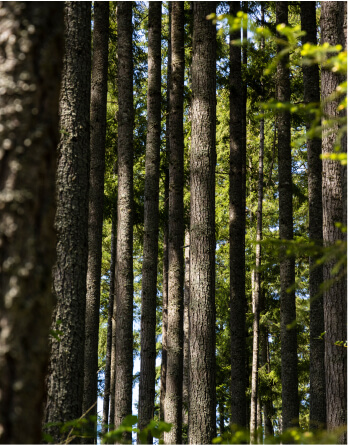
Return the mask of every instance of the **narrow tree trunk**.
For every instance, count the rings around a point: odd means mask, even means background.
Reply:
[[[344,347],[335,345],[335,342],[346,340],[347,317],[347,299],[346,276],[334,279],[331,286],[324,291],[325,350],[326,397],[327,403],[326,407],[327,425],[329,430],[346,425],[347,419],[347,351]],[[341,229],[335,224],[344,222],[344,205],[343,201],[344,191],[341,165],[338,161],[323,160],[323,169],[322,197],[323,203],[323,234],[324,246],[333,246],[337,242],[345,239]],[[322,3],[321,27],[322,33],[322,43],[333,45],[341,44],[345,48],[345,36],[346,2],[326,1]],[[338,116],[337,108],[339,100],[327,100],[343,79],[338,75],[323,68],[321,84],[324,118],[332,119]],[[338,131],[338,123],[328,130],[324,128],[322,144],[323,153],[333,153]],[[325,283],[333,279],[332,270],[335,260],[325,263],[323,273]],[[345,432],[340,439],[340,443],[346,443],[347,436]],[[343,151],[347,148],[342,146]]]
[[[295,279],[295,267],[294,258],[285,255],[286,247],[282,246],[280,254],[280,284],[281,288],[280,305],[281,329],[281,366],[283,431],[293,426],[298,426],[299,411],[298,390],[297,347],[296,309],[294,285]],[[278,123],[278,162],[279,184],[279,233],[281,241],[293,240],[292,181],[291,160],[291,133],[290,114],[287,110],[279,114]],[[290,84],[288,64],[288,56],[283,56],[277,67],[277,100],[282,103],[290,103]],[[276,24],[288,24],[288,2],[276,2]],[[283,47],[279,44],[277,50],[279,53]]]
[[[132,413],[133,331],[132,327],[133,321],[133,69],[132,46],[132,2],[118,2],[117,11],[118,41],[118,100],[119,104],[118,119],[118,189],[116,275],[116,349],[117,353],[115,357],[115,428],[118,428],[126,416]],[[125,434],[124,439],[130,439],[130,434]]]
[[[59,339],[52,339],[50,365],[47,384],[48,388],[45,422],[66,422],[80,417],[82,413],[84,370],[85,318],[86,279],[88,252],[88,204],[90,125],[91,29],[91,5],[87,2],[65,2],[65,52],[62,87],[60,101],[60,126],[61,138],[59,149],[57,180],[57,202],[56,225],[58,241],[57,246],[57,263],[54,269],[54,289],[57,299],[52,328],[61,332]],[[63,440],[59,427],[52,427],[50,433],[58,444]]]
[[[56,236],[54,228],[55,202],[55,179],[57,155],[56,147],[59,139],[58,126],[58,104],[63,52],[63,3],[2,2],[0,6],[0,72],[2,93],[0,97],[1,132],[0,167],[0,329],[0,443],[39,443],[41,439],[41,427],[44,392],[44,384],[48,359],[48,335],[54,300],[51,288],[52,284],[51,271],[55,261],[55,244]]]
[[[215,172],[216,156],[215,141],[216,119],[216,27],[205,17],[215,11],[216,4],[212,2],[193,2],[193,48],[192,71],[192,140],[190,165],[191,171],[191,185],[190,252],[190,299],[189,314],[190,356],[189,443],[193,444],[198,443],[204,444],[211,443],[216,434],[215,340]]]
[[[166,141],[165,164],[165,194],[164,211],[165,217],[163,233],[163,269],[162,304],[162,354],[161,367],[160,390],[160,420],[163,421],[165,416],[164,412],[165,404],[166,382],[167,358],[167,323],[168,289],[168,222],[169,200],[169,176],[168,161],[170,148],[169,139],[169,103],[170,99],[169,95],[171,72],[171,64],[172,60],[171,55],[171,24],[172,2],[168,2],[168,52],[167,57],[168,61],[167,68],[167,95],[166,110],[167,114],[166,119]]]
[[[169,257],[168,296],[167,364],[165,414],[165,421],[173,424],[171,431],[164,434],[165,443],[182,443],[182,396],[183,362],[183,285],[184,278],[183,265],[184,223],[183,218],[183,183],[184,179],[183,170],[184,141],[183,136],[183,104],[184,82],[184,2],[172,2],[171,34],[171,52],[172,62],[170,88],[169,126],[170,138],[169,175],[169,238],[168,253]]]
[[[144,210],[144,249],[142,273],[141,327],[141,364],[139,390],[138,421],[138,427],[141,431],[153,419],[155,392],[156,368],[156,307],[157,285],[158,240],[159,216],[159,176],[160,154],[161,110],[161,2],[149,2],[148,40],[148,84],[147,107],[147,139],[146,144]],[[148,436],[148,443],[152,443],[152,437]]]
[[[107,337],[106,352],[105,375],[103,404],[102,435],[109,431],[109,423],[113,423],[114,416],[109,421],[109,412],[111,415],[111,396],[114,391],[114,380],[112,386],[112,373],[114,369],[112,361],[113,313],[114,302],[115,284],[115,272],[116,250],[116,236],[117,224],[115,210],[113,208],[112,213],[111,242],[110,279],[109,297],[108,308],[108,314]]]
[[[87,292],[86,297],[84,383],[83,412],[89,411],[88,415],[97,416],[98,365],[99,310],[100,306],[100,294],[102,247],[103,207],[104,191],[105,149],[106,127],[107,68],[108,64],[108,39],[109,17],[109,3],[95,1],[94,7],[93,48],[91,97],[90,169],[89,180],[90,184],[89,193],[88,247]],[[94,443],[96,436],[96,429],[92,428],[89,432],[95,437],[88,441]]]
[[[243,130],[240,113],[243,108],[243,93],[241,71],[241,50],[239,45],[230,44],[230,51],[230,173],[230,184],[229,197],[230,201],[229,220],[230,260],[230,319],[231,341],[231,423],[245,428],[247,423],[246,414],[247,410],[246,393],[246,360],[245,317],[246,306],[244,266],[245,254],[244,246],[245,230],[245,191],[243,175],[243,164],[245,143],[243,139]],[[230,13],[235,16],[240,9],[240,2],[230,2]],[[240,38],[240,31],[231,34],[230,38],[231,42]]]
[[[259,323],[260,315],[261,285],[261,274],[260,270],[261,264],[261,245],[260,243],[262,239],[262,214],[263,192],[263,165],[264,143],[264,119],[262,118],[260,122],[260,135],[259,158],[258,187],[258,208],[257,212],[256,245],[256,253],[255,276],[252,300],[253,298],[253,344],[252,367],[251,392],[251,406],[250,429],[251,440],[256,442],[257,416],[257,404],[259,399],[258,390],[258,373],[259,351]]]
[[[320,286],[323,281],[323,267],[317,264],[317,256],[310,257],[310,269],[309,273],[310,289],[310,428],[325,428],[326,422],[325,365],[324,367],[325,344],[319,337],[324,331],[323,297],[320,291]],[[317,243],[318,247],[322,247],[322,163],[320,158],[321,152],[321,138],[312,139],[308,138],[307,143],[308,173],[309,217],[309,240]],[[307,65],[303,64],[304,103],[308,104],[313,103],[318,105],[320,101],[319,73],[318,64]],[[302,39],[302,44],[309,43],[316,45],[317,41],[316,32],[316,7],[315,2],[307,2],[301,1],[301,28],[307,33]],[[307,131],[309,130],[313,117],[309,114],[307,118]]]
[[[190,233],[188,228],[185,233],[185,254],[184,258],[185,264],[184,291],[184,315],[183,332],[184,336],[183,345],[183,415],[183,424],[188,425],[188,414],[189,392],[189,313],[190,291]]]

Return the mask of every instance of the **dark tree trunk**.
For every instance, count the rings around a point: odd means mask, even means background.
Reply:
[[[65,7],[65,55],[63,69],[63,78],[60,102],[60,125],[61,139],[59,147],[57,182],[57,210],[55,223],[57,231],[57,263],[54,269],[54,289],[57,299],[57,303],[54,314],[52,329],[62,331],[59,340],[52,339],[45,422],[66,422],[80,417],[82,413],[84,370],[85,320],[86,279],[88,252],[88,205],[90,122],[91,34],[91,5],[87,2],[66,2]],[[54,427],[49,431],[57,443],[64,439],[58,428]]]
[[[0,6],[0,72],[2,93],[0,97],[1,132],[0,167],[0,304],[0,443],[39,443],[41,439],[41,427],[45,377],[47,369],[48,353],[48,336],[54,300],[52,293],[51,271],[55,261],[55,241],[54,218],[56,206],[55,201],[55,179],[57,155],[56,147],[59,139],[58,126],[58,104],[63,51],[63,3],[2,2]]]
[[[280,284],[281,288],[280,303],[281,331],[281,372],[282,394],[282,419],[283,431],[293,426],[298,426],[299,412],[298,389],[297,350],[296,309],[294,285],[295,281],[295,263],[293,257],[285,256],[286,247],[282,245],[280,253]],[[279,114],[278,121],[278,162],[279,184],[279,236],[282,241],[293,240],[292,180],[291,159],[291,133],[290,114],[287,110]],[[290,83],[288,63],[288,54],[282,58],[277,67],[277,100],[282,103],[290,103]],[[276,24],[288,24],[288,2],[276,2]],[[283,47],[278,44],[277,52],[281,51]]]
[[[147,107],[147,133],[145,171],[144,240],[144,251],[142,273],[141,332],[141,364],[139,390],[138,421],[138,428],[143,430],[153,418],[154,408],[156,372],[156,307],[157,285],[158,239],[159,215],[159,179],[161,116],[161,10],[162,2],[149,2],[148,40],[148,84]],[[148,443],[152,443],[152,437],[148,437]]]
[[[190,169],[191,180],[190,255],[190,295],[189,318],[190,354],[189,358],[190,374],[189,409],[189,443],[211,444],[216,432],[215,340],[215,169],[216,159],[215,142],[216,120],[216,28],[206,16],[215,12],[216,2],[193,2],[193,11],[192,107],[192,139]]]
[[[244,266],[245,258],[244,244],[245,234],[245,191],[243,169],[245,142],[245,134],[240,116],[241,110],[243,110],[243,93],[241,71],[241,46],[231,44],[230,50],[230,151],[229,228],[230,250],[230,319],[231,341],[231,423],[245,428],[247,423],[246,416],[247,409],[246,396],[246,350],[245,327],[245,317],[246,307]],[[230,2],[230,13],[235,16],[240,9],[240,2]],[[240,39],[240,31],[231,34],[230,39],[231,41]]]
[[[113,423],[114,419],[114,413],[112,418],[111,416],[111,404],[112,394],[114,393],[114,379],[111,378],[114,368],[112,361],[113,326],[113,312],[114,304],[115,282],[115,272],[116,250],[116,236],[117,224],[115,210],[113,208],[111,234],[111,249],[110,272],[110,285],[109,292],[108,313],[107,336],[106,354],[105,373],[105,380],[103,404],[102,434],[105,434],[109,428],[109,423]],[[109,420],[109,414],[111,420]]]
[[[314,429],[319,428],[325,428],[326,422],[325,365],[324,367],[325,344],[320,337],[324,330],[323,298],[320,289],[323,279],[323,267],[317,264],[318,256],[311,256],[309,276],[310,284],[310,427]],[[321,138],[307,138],[308,177],[309,213],[309,238],[320,247],[322,246],[322,178],[321,143]],[[304,104],[320,104],[319,70],[317,64],[309,65],[303,64]],[[316,4],[312,1],[307,2],[301,1],[301,27],[306,34],[302,39],[302,44],[308,43],[317,45],[316,10]],[[306,126],[308,132],[314,117],[308,114]]]
[[[93,48],[91,96],[91,112],[90,153],[89,196],[88,245],[88,261],[87,278],[85,343],[84,380],[83,413],[89,410],[88,415],[97,416],[98,363],[99,312],[100,306],[100,294],[102,247],[103,208],[104,190],[105,150],[106,124],[107,73],[108,61],[108,39],[109,17],[109,3],[96,1],[94,7]],[[89,432],[95,437],[91,439],[92,444],[96,436],[96,428]]]
[[[342,277],[334,279],[332,285],[324,290],[325,352],[326,402],[327,426],[329,430],[339,427],[343,427],[347,421],[347,351],[344,347],[335,345],[335,341],[346,341],[347,315],[347,300],[346,275]],[[332,160],[323,160],[323,169],[322,197],[323,203],[323,234],[324,246],[332,246],[337,242],[345,239],[341,229],[335,224],[344,222],[344,180],[340,163]],[[341,44],[345,48],[345,35],[346,3],[337,1],[324,1],[322,5],[321,25],[322,35],[322,44],[327,42],[331,45]],[[343,81],[342,77],[326,69],[322,69],[321,89],[324,106],[324,118],[332,119],[338,116],[337,107],[339,103],[337,99],[328,101],[328,97],[335,91],[339,83]],[[334,124],[329,132],[326,128],[323,132],[322,147],[324,154],[333,153],[338,131],[338,124]],[[323,273],[325,283],[333,279],[332,270],[335,264],[335,260],[325,263]],[[340,439],[340,443],[346,443],[347,437],[345,432]],[[347,148],[343,146],[343,151]]]
[[[183,127],[184,62],[184,2],[172,2],[171,31],[171,52],[172,62],[170,88],[169,127],[170,137],[169,170],[169,238],[168,253],[169,257],[168,282],[168,320],[167,343],[167,366],[165,412],[165,421],[173,424],[172,430],[164,435],[165,443],[182,443],[182,396],[183,362],[183,285],[184,278],[183,265],[184,223],[183,218],[183,160],[184,150]]]
[[[118,101],[119,105],[118,116],[118,191],[117,224],[116,282],[116,312],[115,316],[116,322],[116,342],[115,369],[116,376],[115,381],[115,428],[118,428],[126,416],[132,413],[133,331],[133,221],[133,68],[132,45],[132,2],[118,2],[117,11],[118,41]],[[124,439],[130,439],[130,435],[126,433]]]
[[[169,171],[168,167],[169,149],[169,95],[171,71],[171,26],[172,2],[168,2],[168,49],[167,80],[167,96],[166,109],[167,113],[166,120],[166,140],[165,163],[165,193],[164,212],[165,218],[163,232],[163,274],[162,297],[162,352],[161,367],[160,390],[160,420],[164,421],[165,396],[166,392],[167,351],[167,317],[168,295],[168,221],[169,199]]]

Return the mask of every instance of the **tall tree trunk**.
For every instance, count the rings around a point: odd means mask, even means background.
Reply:
[[[1,132],[0,167],[0,341],[0,443],[39,443],[41,439],[41,425],[44,394],[44,383],[48,359],[48,334],[53,305],[51,270],[55,260],[55,232],[54,228],[55,200],[55,181],[58,135],[58,104],[63,52],[63,3],[2,2],[0,6],[0,72],[2,93],[0,97]]]
[[[260,270],[262,257],[261,256],[262,226],[262,214],[263,192],[263,165],[264,143],[264,118],[261,118],[260,125],[259,167],[258,176],[258,207],[257,211],[256,246],[256,257],[255,270],[254,274],[255,278],[252,294],[253,304],[253,344],[252,367],[251,392],[251,404],[250,431],[251,439],[256,441],[257,417],[257,410],[259,398],[258,389],[259,342],[260,329],[259,328],[260,310],[261,294],[261,274]],[[261,50],[264,48],[261,44]],[[262,9],[262,16],[263,14],[263,7]]]
[[[60,102],[60,126],[61,138],[59,149],[57,180],[57,210],[55,223],[57,231],[57,263],[54,269],[54,289],[57,299],[57,303],[54,313],[52,329],[61,331],[60,340],[52,339],[48,385],[48,391],[45,422],[66,422],[80,417],[82,413],[84,370],[85,318],[86,279],[88,252],[88,194],[89,172],[90,122],[91,27],[91,5],[87,2],[65,2],[65,55],[63,67],[63,78]],[[52,427],[50,433],[57,443],[63,439],[58,427]]]
[[[272,413],[272,389],[268,387],[268,392],[264,395],[263,406],[262,406],[264,421],[264,434],[266,438],[269,436],[273,436]],[[268,346],[268,334],[267,327],[261,325],[260,330],[260,366],[265,367],[268,374],[270,373],[269,344]],[[260,303],[260,307],[261,311],[265,310],[262,304],[264,300],[264,292],[262,292],[262,299]]]
[[[108,65],[108,39],[109,17],[109,3],[96,1],[94,7],[93,48],[91,96],[91,122],[90,145],[89,203],[88,238],[88,255],[85,334],[84,386],[83,405],[83,413],[89,411],[88,415],[97,416],[98,365],[99,310],[100,306],[100,294],[102,247],[103,207],[104,193],[105,148],[106,128],[107,69]],[[96,428],[90,431],[96,438]],[[90,442],[93,443],[93,437]]]
[[[216,434],[216,425],[215,348],[215,174],[216,154],[215,141],[216,119],[216,27],[206,19],[207,15],[215,12],[216,4],[212,2],[193,2],[193,48],[192,71],[192,140],[190,165],[191,171],[190,266],[190,297],[189,316],[190,354],[189,358],[190,370],[189,429],[189,443],[211,443]]]
[[[156,307],[157,285],[158,239],[159,215],[159,171],[160,159],[161,105],[161,10],[162,2],[149,2],[148,43],[148,83],[147,106],[147,139],[146,143],[144,211],[144,249],[142,273],[141,327],[141,364],[139,390],[138,421],[138,426],[140,430],[147,426],[153,418],[155,393],[156,367]],[[152,443],[152,437],[148,437],[148,443]]]
[[[168,321],[167,344],[167,366],[165,412],[165,421],[173,424],[171,431],[164,434],[165,443],[182,443],[182,390],[183,368],[183,275],[183,254],[184,232],[183,209],[183,184],[184,180],[183,169],[184,144],[183,133],[183,104],[184,82],[184,2],[172,2],[171,32],[171,52],[172,62],[170,88],[169,126],[170,138],[169,173],[169,238],[168,253],[169,257],[168,292]]]
[[[231,341],[231,423],[245,428],[247,423],[246,414],[247,410],[246,395],[246,354],[245,321],[246,304],[244,266],[245,255],[244,246],[245,230],[245,190],[243,176],[243,164],[245,143],[243,137],[243,128],[240,116],[240,111],[243,107],[243,94],[241,71],[241,50],[239,45],[230,44],[230,152],[229,227],[230,251],[230,319]],[[240,9],[240,2],[230,2],[230,13],[235,16]],[[230,34],[231,42],[240,38],[240,31]]]
[[[116,250],[116,241],[117,243],[116,235],[117,225],[115,209],[112,209],[111,245],[110,276],[109,298],[108,307],[107,341],[106,348],[105,378],[103,404],[102,433],[103,434],[107,433],[109,428],[109,423],[113,423],[114,415],[110,416],[111,422],[108,417],[111,413],[111,397],[114,392],[114,380],[112,386],[112,375],[114,368],[112,361],[112,357],[113,329],[113,312],[114,304],[115,282],[115,272]]]
[[[281,331],[281,372],[282,394],[282,409],[283,431],[293,426],[298,426],[299,412],[298,389],[297,350],[296,307],[294,286],[295,280],[295,265],[294,258],[286,256],[286,247],[282,245],[280,253],[280,284],[281,288],[280,303]],[[291,159],[291,131],[290,114],[287,110],[279,114],[278,123],[278,162],[279,184],[279,234],[282,241],[293,240],[292,180]],[[288,54],[282,58],[277,67],[277,100],[282,103],[290,103],[290,84],[288,62]],[[276,24],[288,24],[288,2],[276,2]],[[278,44],[277,52],[281,51],[283,47]]]
[[[190,291],[190,234],[189,229],[186,229],[185,236],[185,250],[184,259],[185,265],[184,288],[184,313],[183,332],[184,336],[183,343],[183,415],[183,424],[188,425],[188,414],[189,392],[189,313]]]
[[[346,340],[347,315],[347,299],[346,276],[334,279],[331,286],[324,291],[325,352],[326,395],[327,405],[326,403],[327,425],[329,430],[345,425],[347,420],[347,351],[344,347],[335,345],[335,342]],[[333,246],[338,241],[345,239],[341,229],[335,225],[344,221],[343,185],[342,170],[340,162],[329,160],[323,160],[323,169],[322,197],[323,203],[323,234],[324,246]],[[322,5],[321,25],[322,35],[322,44],[327,42],[331,45],[341,44],[345,48],[345,35],[346,3],[337,1],[324,1]],[[343,79],[339,75],[323,68],[322,73],[321,89],[322,95],[324,118],[332,119],[338,116],[337,108],[339,100],[327,100]],[[324,128],[322,144],[323,153],[333,153],[338,131],[338,123],[328,130]],[[326,283],[333,278],[332,270],[336,260],[324,264],[323,276]],[[345,432],[340,439],[340,443],[346,443],[347,436]]]
[[[132,2],[118,2],[117,11],[118,41],[118,101],[119,105],[118,118],[118,191],[117,224],[116,282],[116,349],[117,353],[115,357],[115,428],[118,428],[126,416],[132,413],[133,331],[132,327],[133,321],[133,69],[132,46]],[[125,434],[124,439],[130,439],[130,434]]]
[[[317,264],[318,256],[310,257],[310,269],[309,273],[310,289],[310,428],[325,428],[326,422],[325,366],[324,365],[325,345],[320,336],[324,331],[323,297],[320,291],[320,286],[323,281],[323,267]],[[309,240],[317,243],[318,247],[322,247],[322,163],[320,158],[321,152],[321,138],[307,138],[308,180],[309,210]],[[319,104],[320,100],[319,71],[317,63],[309,65],[303,64],[304,104],[314,103]],[[307,2],[301,1],[301,28],[307,33],[302,39],[303,46],[307,42],[317,45],[316,10],[315,2]],[[307,118],[307,131],[309,130],[313,117],[309,114]]]
[[[168,29],[167,78],[167,93],[166,110],[167,114],[166,119],[166,140],[165,163],[165,192],[164,213],[165,217],[163,233],[163,274],[162,297],[162,353],[161,366],[160,389],[160,420],[164,421],[165,396],[166,390],[167,351],[167,316],[168,294],[168,222],[169,200],[169,175],[168,162],[170,146],[169,145],[169,95],[171,71],[171,24],[172,2],[168,2]]]

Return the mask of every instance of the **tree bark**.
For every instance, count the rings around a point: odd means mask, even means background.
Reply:
[[[326,428],[326,403],[324,358],[325,352],[325,345],[320,336],[324,331],[323,298],[320,289],[323,279],[323,267],[317,264],[318,255],[310,257],[309,267],[310,295],[310,429]],[[321,152],[321,138],[307,138],[308,180],[309,218],[309,239],[321,248],[323,242],[322,225],[322,163],[320,158]],[[317,64],[305,65],[304,63],[303,68],[304,100],[305,104],[320,104],[319,69]],[[317,45],[316,10],[315,2],[307,2],[301,1],[301,28],[307,33],[302,39],[303,46],[307,42]],[[314,116],[308,114],[306,125],[308,131]]]
[[[138,426],[140,430],[147,426],[153,418],[155,393],[156,368],[156,307],[157,285],[158,240],[159,220],[159,168],[160,162],[161,102],[161,10],[162,2],[149,2],[148,40],[148,84],[147,107],[147,139],[146,144],[144,210],[144,251],[142,273],[141,327],[141,364],[139,390],[138,421]],[[148,437],[148,443],[152,443],[152,437]]]
[[[347,351],[344,347],[335,345],[336,341],[346,341],[347,313],[347,300],[346,275],[342,277],[334,279],[332,285],[324,290],[325,357],[326,395],[326,403],[327,426],[329,430],[339,427],[343,427],[346,423],[347,407]],[[334,248],[335,243],[345,240],[341,229],[335,224],[344,222],[344,181],[342,168],[339,162],[330,160],[323,160],[322,198],[323,202],[323,234],[324,246]],[[341,44],[345,48],[346,2],[332,2],[324,1],[322,5],[321,25],[322,35],[322,44],[327,42],[331,45]],[[324,117],[332,119],[339,116],[337,109],[339,100],[329,100],[328,98],[343,80],[341,76],[323,68],[322,73],[321,87]],[[338,124],[333,124],[332,128],[323,130],[322,149],[324,153],[333,153],[338,131]],[[323,275],[325,283],[333,278],[332,269],[335,264],[335,259],[324,264]],[[340,443],[346,443],[347,436],[345,432],[340,438]],[[346,149],[343,145],[342,152]]]
[[[109,431],[109,424],[113,423],[114,415],[111,418],[112,405],[111,400],[114,393],[114,380],[112,376],[114,368],[114,363],[111,362],[115,360],[112,356],[113,330],[113,312],[114,304],[115,282],[115,272],[116,250],[116,242],[117,244],[116,236],[117,224],[115,212],[113,208],[112,218],[111,237],[111,246],[110,275],[110,285],[109,292],[108,313],[107,336],[105,372],[105,378],[103,404],[102,435]],[[111,419],[109,421],[109,414]]]
[[[230,49],[230,153],[229,224],[230,258],[230,319],[231,341],[231,423],[245,428],[247,424],[246,415],[247,411],[246,392],[246,360],[245,317],[246,307],[244,267],[245,259],[244,241],[245,237],[245,190],[243,170],[243,166],[245,143],[245,132],[240,117],[240,112],[243,108],[243,92],[241,72],[241,46],[231,44]],[[230,13],[235,16],[240,9],[240,2],[230,2]],[[240,38],[240,31],[231,34],[230,38],[231,42]]]
[[[109,9],[109,3],[96,1],[94,7],[93,48],[91,96],[91,112],[90,116],[91,122],[90,145],[89,200],[88,245],[87,292],[86,296],[85,337],[84,382],[83,412],[90,410],[88,415],[97,416],[98,368],[98,346],[101,272],[104,186],[105,156],[107,84]],[[93,443],[97,435],[95,427],[88,432],[93,436],[88,442]]]
[[[216,4],[212,2],[193,2],[193,11],[192,107],[192,140],[190,166],[191,170],[190,264],[190,301],[189,312],[190,358],[189,443],[211,444],[216,434],[216,423],[215,348],[215,183],[216,150],[215,145],[216,117],[216,27],[205,17],[215,12]]]
[[[285,245],[280,248],[280,284],[281,288],[280,303],[281,331],[281,372],[282,394],[282,419],[283,431],[294,426],[298,426],[299,412],[298,389],[297,350],[296,307],[294,286],[295,280],[295,263],[293,257],[286,256],[286,249]],[[279,114],[278,121],[278,162],[279,184],[279,234],[280,240],[285,241],[293,240],[292,180],[291,159],[291,128],[289,111],[284,111]],[[290,103],[290,84],[288,62],[288,54],[279,61],[277,68],[277,101],[283,103]],[[288,2],[276,2],[276,24],[288,24]],[[279,44],[276,51],[281,52],[283,47]]]
[[[167,69],[167,95],[166,110],[167,114],[166,119],[166,140],[165,163],[165,192],[164,213],[165,217],[163,233],[163,274],[162,297],[162,354],[161,367],[160,390],[160,420],[164,421],[166,382],[167,358],[167,339],[168,289],[168,222],[169,200],[169,172],[168,163],[170,147],[169,142],[169,103],[170,99],[169,95],[171,71],[171,24],[172,2],[168,2],[168,52],[167,56],[168,60]]]
[[[126,416],[132,413],[133,354],[133,206],[133,69],[132,46],[132,2],[118,2],[117,11],[118,41],[118,100],[119,104],[118,119],[118,191],[117,224],[116,282],[116,340],[115,371],[116,375],[115,382],[115,428],[118,428]],[[124,434],[124,439],[129,440],[130,434]]]
[[[185,234],[185,240],[184,245],[185,249],[184,258],[185,265],[184,288],[184,310],[183,333],[184,334],[183,341],[183,415],[183,424],[188,425],[188,415],[189,393],[189,315],[190,293],[190,234],[189,229],[186,229]]]
[[[168,320],[167,343],[167,365],[165,411],[165,421],[173,424],[171,431],[164,434],[165,443],[182,443],[182,391],[183,369],[183,283],[184,279],[183,260],[184,227],[183,214],[183,185],[184,177],[183,173],[184,161],[183,112],[184,77],[184,2],[172,2],[171,31],[171,52],[172,62],[170,86],[169,130],[170,134],[169,175],[169,233],[168,256],[169,263],[168,276]]]
[[[66,422],[80,417],[82,412],[84,369],[85,315],[86,282],[88,251],[88,200],[90,129],[90,83],[91,61],[91,4],[86,2],[65,2],[65,56],[63,66],[63,77],[60,101],[60,126],[61,138],[58,150],[57,193],[57,210],[55,222],[57,233],[57,263],[54,269],[54,291],[57,298],[57,304],[54,312],[52,329],[62,331],[59,340],[52,338],[50,364],[47,383],[48,387],[45,422]],[[56,442],[63,440],[59,427],[51,427],[50,432]]]
[[[63,3],[2,2],[0,6],[0,113],[1,117],[0,180],[0,386],[0,443],[38,443],[42,440],[41,429],[45,377],[48,359],[48,335],[54,300],[52,293],[51,269],[55,261],[55,244],[56,236],[54,228],[55,200],[55,178],[57,155],[56,147],[59,139],[58,126],[58,105],[63,52]]]

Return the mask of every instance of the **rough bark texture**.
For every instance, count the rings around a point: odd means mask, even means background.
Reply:
[[[90,144],[89,200],[88,245],[87,292],[86,296],[85,339],[84,386],[83,412],[90,410],[87,416],[91,415],[97,416],[98,360],[99,315],[102,250],[102,237],[103,215],[104,185],[105,155],[106,120],[107,77],[108,53],[109,3],[96,1],[94,7],[93,48],[91,96],[91,110],[90,117],[91,121]],[[96,436],[96,429],[90,431],[94,438],[90,439],[93,443]]]
[[[115,384],[115,428],[118,428],[126,416],[132,413],[133,331],[133,216],[133,69],[132,46],[132,2],[118,2],[117,11],[118,41],[118,99],[119,103],[118,120],[118,186],[117,231],[116,278],[116,342],[115,371],[116,375]]]
[[[327,419],[327,425],[330,430],[346,424],[347,420],[347,351],[345,347],[335,345],[336,341],[346,341],[347,313],[347,300],[346,275],[340,279],[336,278],[330,287],[324,291],[325,352],[326,395],[327,401],[326,409]],[[324,246],[332,246],[338,241],[344,239],[344,235],[335,224],[343,222],[344,218],[343,212],[344,208],[343,199],[344,181],[342,177],[342,168],[338,161],[323,160],[323,169],[322,197],[323,203],[323,232]],[[344,28],[346,16],[346,2],[326,1],[322,3],[321,27],[322,33],[322,43],[328,42],[332,45],[340,44],[345,48],[345,32]],[[322,100],[324,104],[324,118],[333,118],[338,116],[337,108],[338,100],[328,101],[328,97],[336,88],[343,79],[336,74],[323,69],[321,82]],[[323,130],[322,149],[324,153],[333,153],[339,125],[335,124],[329,131]],[[336,260],[324,264],[324,282],[333,278],[331,270]],[[340,443],[346,443],[347,437],[345,432],[340,439]]]
[[[86,279],[88,251],[88,194],[89,172],[90,122],[90,83],[91,61],[91,5],[87,2],[65,2],[65,54],[63,68],[63,77],[60,101],[60,126],[61,138],[59,148],[57,179],[57,210],[55,223],[57,232],[57,263],[54,269],[54,289],[57,299],[57,303],[54,313],[52,329],[61,331],[60,340],[52,339],[49,374],[47,379],[48,391],[45,422],[64,422],[81,417],[82,411],[84,359]],[[58,427],[53,427],[50,431],[55,441],[60,442],[62,438]]]
[[[325,344],[320,337],[324,330],[323,297],[319,287],[323,281],[323,268],[316,263],[316,256],[311,256],[310,261],[310,270],[309,274],[310,288],[310,427],[314,429],[326,426],[326,403],[324,358],[325,352]],[[322,164],[320,157],[321,153],[321,138],[307,138],[309,213],[309,238],[320,247],[322,246]],[[320,100],[319,69],[317,64],[303,65],[304,103],[309,104],[318,104]],[[315,2],[311,1],[305,2],[301,0],[301,29],[306,32],[306,36],[302,37],[302,44],[308,43],[317,45],[316,10]],[[309,114],[307,118],[307,132],[310,127],[313,117]]]
[[[193,9],[192,109],[192,140],[190,164],[191,172],[190,265],[190,294],[189,317],[190,354],[189,359],[190,372],[189,411],[189,443],[209,444],[216,435],[216,413],[215,360],[215,167],[216,161],[215,140],[216,118],[216,27],[205,17],[216,10],[215,2],[194,2]]]
[[[0,180],[0,394],[0,443],[39,443],[41,439],[41,422],[44,393],[44,383],[48,358],[48,335],[54,300],[52,293],[51,269],[55,261],[55,243],[56,237],[54,227],[55,201],[55,178],[58,136],[58,105],[63,49],[63,3],[0,2],[0,113],[1,117]]]
[[[173,424],[171,431],[164,434],[165,443],[182,443],[182,396],[183,362],[183,285],[184,278],[183,259],[184,230],[183,211],[183,184],[184,180],[183,171],[184,140],[183,135],[183,104],[184,82],[184,2],[172,2],[171,31],[171,52],[172,62],[170,86],[169,128],[170,136],[169,173],[169,236],[168,253],[169,257],[168,274],[168,320],[167,343],[167,365],[165,411],[165,421]]]
[[[115,210],[113,209],[111,233],[111,244],[110,275],[109,300],[108,305],[108,314],[107,337],[105,369],[105,381],[103,403],[102,433],[105,434],[109,428],[108,424],[113,422],[114,416],[109,421],[109,415],[111,412],[111,396],[114,392],[114,378],[112,388],[112,373],[114,369],[112,363],[113,323],[113,310],[114,304],[115,282],[115,272],[116,250],[116,236],[117,224]]]
[[[141,327],[141,360],[138,413],[139,419],[138,428],[142,429],[147,426],[153,418],[155,392],[156,368],[156,307],[157,285],[158,240],[159,220],[159,175],[160,153],[161,111],[161,2],[149,2],[148,38],[148,82],[147,105],[147,139],[146,144],[144,210],[144,249],[142,273]],[[152,443],[152,437],[148,438],[148,443]]]
[[[188,414],[189,392],[189,313],[190,291],[190,233],[188,229],[185,232],[185,240],[184,247],[185,245],[184,260],[185,267],[184,284],[184,303],[183,340],[183,415],[183,424],[188,425]]]
[[[295,264],[293,258],[285,255],[285,245],[280,252],[280,284],[281,288],[280,303],[281,331],[281,372],[282,394],[282,419],[283,431],[293,426],[298,426],[299,411],[298,390],[297,347],[295,289],[289,290],[295,281]],[[292,181],[291,158],[291,128],[289,111],[279,113],[278,122],[278,161],[279,183],[279,232],[280,240],[284,241],[293,240]],[[290,84],[288,64],[288,56],[284,56],[278,64],[277,69],[277,100],[282,103],[290,103]],[[276,24],[288,24],[288,2],[276,2]],[[281,51],[282,46],[278,45],[277,52]]]
[[[243,127],[240,115],[243,108],[243,93],[241,71],[241,48],[237,45],[230,45],[230,150],[229,227],[230,253],[230,319],[231,341],[231,423],[245,428],[247,423],[246,414],[247,410],[246,395],[246,352],[245,329],[245,317],[246,307],[244,266],[245,258],[244,244],[245,232],[245,192],[243,170],[243,164],[245,144]],[[230,13],[235,16],[240,9],[240,2],[230,2]],[[231,41],[240,39],[240,33],[236,32],[230,35]]]
[[[164,212],[165,218],[163,232],[163,274],[162,297],[162,349],[161,366],[160,389],[160,420],[164,421],[166,382],[167,358],[167,316],[168,294],[168,221],[169,199],[169,173],[168,162],[170,146],[169,145],[169,94],[171,71],[171,19],[172,3],[169,1],[168,8],[168,49],[167,80],[167,94],[166,109],[167,113],[166,120],[166,141],[165,164],[165,193]]]

